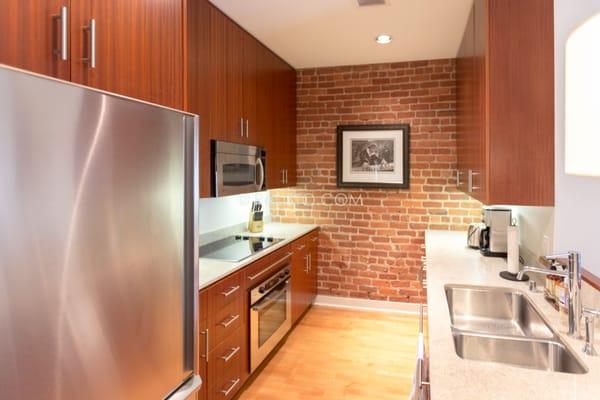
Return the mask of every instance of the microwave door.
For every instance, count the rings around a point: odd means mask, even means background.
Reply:
[[[256,182],[257,170],[257,165],[255,156],[228,154],[222,153],[217,155],[216,196],[222,196],[253,192],[258,190]]]

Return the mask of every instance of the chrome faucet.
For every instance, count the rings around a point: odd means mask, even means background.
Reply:
[[[567,271],[555,271],[543,268],[525,266],[517,275],[517,279],[521,280],[526,272],[537,273],[547,275],[555,275],[564,277],[567,285],[568,299],[567,305],[568,309],[568,335],[575,338],[581,338],[581,322],[583,315],[583,311],[581,299],[582,274],[581,259],[580,253],[572,251],[565,254],[547,256],[543,257],[554,264],[558,264],[564,266]]]
[[[594,326],[596,318],[600,317],[600,310],[596,310],[585,307],[583,307],[583,314],[585,322],[584,324],[585,332],[585,343],[583,351],[586,355],[595,356],[598,354],[594,348]]]

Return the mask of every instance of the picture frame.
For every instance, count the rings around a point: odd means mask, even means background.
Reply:
[[[391,188],[408,189],[410,173],[410,124],[383,124],[381,125],[341,125],[337,127],[337,145],[336,170],[338,187],[355,188]]]

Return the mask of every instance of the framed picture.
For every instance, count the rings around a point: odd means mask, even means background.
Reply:
[[[370,188],[409,188],[409,138],[410,126],[406,124],[395,124],[391,125],[350,125],[337,127],[337,187]]]

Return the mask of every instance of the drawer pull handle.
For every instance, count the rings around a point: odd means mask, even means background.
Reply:
[[[239,285],[237,286],[232,286],[230,290],[228,291],[222,292],[221,295],[225,296],[223,297],[228,297],[234,293],[241,288],[240,287]]]
[[[241,348],[238,346],[239,347],[231,348],[231,352],[229,354],[225,356],[221,356],[225,363],[229,362],[229,360],[239,352]]]
[[[298,247],[297,248],[298,251],[302,251],[305,247],[305,245],[301,245]]]
[[[276,266],[280,265],[282,263],[291,257],[292,253],[287,252],[286,255],[279,260],[272,264],[268,266],[268,267],[253,275],[248,277],[248,280],[252,281],[263,275],[269,271]]]
[[[313,241],[311,242],[316,242],[318,240],[318,236],[316,237],[315,237],[311,239]]]
[[[221,390],[221,394],[222,393],[224,397],[228,397],[232,390],[239,384],[240,380],[239,378],[237,379],[231,380],[231,384],[229,388],[227,389]]]
[[[225,321],[225,320],[220,323],[223,327],[227,328],[229,326],[237,320],[238,320],[240,316],[239,314],[230,317],[229,320]]]

